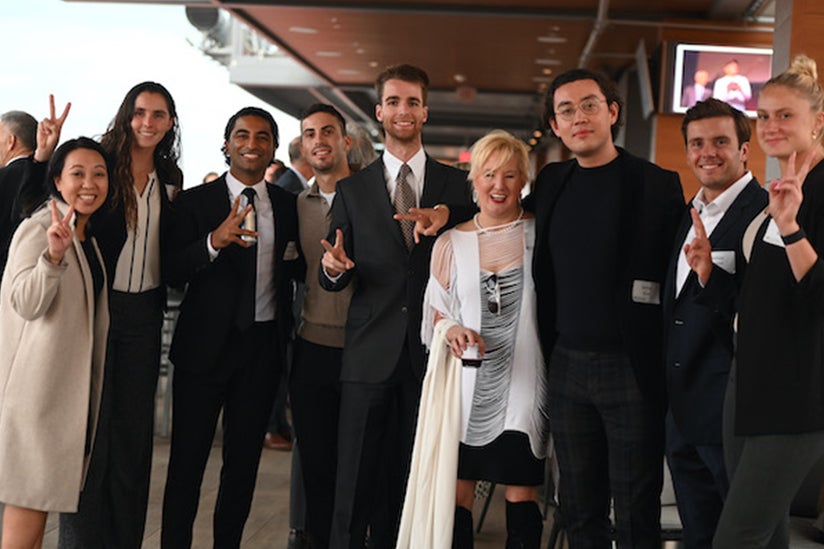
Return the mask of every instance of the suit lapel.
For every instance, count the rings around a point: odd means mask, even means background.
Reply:
[[[443,174],[443,168],[438,162],[432,159],[427,154],[426,158],[424,183],[420,203],[421,208],[430,208],[437,204],[437,200],[443,193],[446,183],[446,179]]]
[[[752,201],[759,191],[760,185],[754,177],[745,187],[732,203],[709,237],[711,245],[715,247],[724,236],[737,222],[740,214]]]

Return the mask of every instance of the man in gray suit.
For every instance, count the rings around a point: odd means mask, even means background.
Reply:
[[[312,168],[302,155],[301,141],[300,136],[293,139],[289,144],[288,151],[290,163],[290,167],[278,178],[275,184],[282,188],[291,192],[294,194],[298,194],[308,188],[308,179],[313,176]]]

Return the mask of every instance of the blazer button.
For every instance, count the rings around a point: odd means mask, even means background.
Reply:
[[[403,306],[401,310],[403,313],[407,313],[407,307],[405,306]]]
[[[681,363],[677,361],[673,363],[675,368],[679,368],[681,367]]]
[[[684,325],[684,321],[679,319],[675,319],[674,323],[676,326],[680,326]]]

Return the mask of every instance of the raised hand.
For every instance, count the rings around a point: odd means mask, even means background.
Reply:
[[[455,357],[460,358],[468,347],[478,345],[478,358],[482,357],[485,352],[485,343],[482,337],[475,331],[460,325],[455,325],[447,331],[446,335],[451,351]]]
[[[34,155],[34,159],[39,162],[46,162],[52,155],[59,141],[62,129],[71,107],[70,101],[65,106],[63,112],[60,117],[56,117],[54,97],[51,93],[49,96],[50,109],[50,113],[49,117],[44,119],[38,124],[37,135],[37,148]]]
[[[769,186],[769,213],[775,221],[779,229],[780,234],[787,235],[796,232],[799,227],[796,220],[798,211],[803,198],[802,185],[818,150],[817,148],[813,148],[806,157],[800,168],[796,168],[797,153],[793,152],[788,161],[786,171],[779,180],[774,180]]]
[[[232,209],[229,214],[224,220],[211,234],[211,244],[213,248],[217,250],[228,247],[232,243],[237,244],[243,247],[250,247],[253,243],[242,240],[241,236],[258,236],[258,232],[245,229],[240,227],[246,216],[253,208],[251,204],[239,212],[240,200],[240,196],[235,198]]]
[[[66,251],[72,243],[74,233],[69,223],[74,213],[74,206],[70,207],[65,217],[61,218],[58,211],[55,199],[51,200],[52,223],[47,230],[48,250],[48,255],[49,259],[53,264],[58,265],[61,263]]]
[[[684,245],[684,250],[687,262],[691,269],[695,272],[699,279],[701,285],[706,285],[712,270],[711,246],[704,226],[699,214],[695,208],[690,208],[690,214],[692,219],[695,235],[692,241]]]
[[[341,230],[337,228],[334,247],[325,239],[321,239],[321,245],[324,247],[325,251],[321,261],[322,265],[329,276],[334,277],[355,267],[354,263],[347,255],[343,247],[343,234]]]

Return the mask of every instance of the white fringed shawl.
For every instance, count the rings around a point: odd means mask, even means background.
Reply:
[[[397,544],[397,549],[451,549],[452,543],[458,464],[458,452],[461,428],[461,362],[451,354],[446,337],[446,332],[458,323],[443,318],[436,325],[422,389],[413,453]]]

